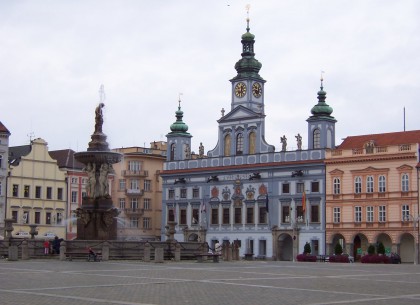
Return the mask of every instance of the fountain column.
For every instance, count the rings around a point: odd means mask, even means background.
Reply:
[[[101,101],[95,110],[95,130],[91,137],[87,151],[75,153],[75,159],[86,165],[84,170],[87,174],[88,180],[86,191],[87,196],[82,199],[82,206],[75,211],[77,216],[77,239],[82,240],[113,240],[117,239],[117,222],[116,218],[119,213],[118,209],[114,207],[109,191],[108,180],[108,174],[113,173],[112,164],[120,162],[122,155],[115,152],[111,152],[106,141],[107,136],[102,132],[103,118],[102,110],[105,105]]]

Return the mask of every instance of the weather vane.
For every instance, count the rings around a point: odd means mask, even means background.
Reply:
[[[324,81],[323,76],[325,72],[326,71],[321,71],[321,78],[320,79],[321,83],[321,87],[323,87],[323,79]]]
[[[181,95],[183,95],[183,93],[179,93],[179,98],[178,96],[179,102],[179,106],[180,108],[181,99]]]
[[[248,29],[249,27],[249,23],[250,19],[249,16],[250,4],[248,4],[245,6],[247,13],[247,19],[246,17],[247,24]]]
[[[99,93],[100,103],[103,103],[105,100],[105,95],[104,86],[102,83],[99,90]]]

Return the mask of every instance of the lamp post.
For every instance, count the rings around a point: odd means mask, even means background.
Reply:
[[[419,257],[420,233],[419,229],[417,227],[417,223],[420,219],[420,215],[418,215],[415,217],[411,215],[409,215],[413,222],[413,227],[417,232],[417,246],[416,244],[416,240],[414,241],[415,255],[414,260],[414,264],[418,264],[419,262]]]

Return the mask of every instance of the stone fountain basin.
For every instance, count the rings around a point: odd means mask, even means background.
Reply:
[[[79,152],[75,153],[75,159],[79,161],[84,164],[93,163],[105,163],[112,164],[120,162],[122,158],[122,154],[116,152],[106,151],[87,151],[83,152]]]

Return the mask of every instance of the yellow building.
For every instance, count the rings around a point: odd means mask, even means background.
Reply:
[[[377,245],[381,242],[385,247],[386,252],[394,252],[400,254],[402,262],[418,262],[419,237],[417,224],[419,217],[418,173],[420,130],[412,131],[347,137],[337,149],[327,151],[326,158],[326,239],[328,252],[332,255],[335,244],[341,243],[345,252],[357,258],[366,252],[369,245]]]
[[[160,176],[166,156],[166,142],[152,142],[150,148],[138,147],[133,147],[113,149],[113,151],[123,154],[122,162],[113,165],[115,173],[112,189],[112,199],[114,204],[120,211],[118,218],[118,231],[117,235],[119,240],[160,240],[161,230],[162,194],[162,182]]]
[[[47,143],[43,139],[39,138],[31,141],[31,145],[18,146],[9,148],[9,158],[10,176],[8,181],[7,200],[7,213],[6,217],[15,219],[13,235],[28,237],[31,225],[36,225],[38,232],[38,238],[58,236],[60,238],[65,238],[65,226],[64,221],[66,213],[66,177],[65,172],[61,171],[58,166],[56,161],[49,155]]]

